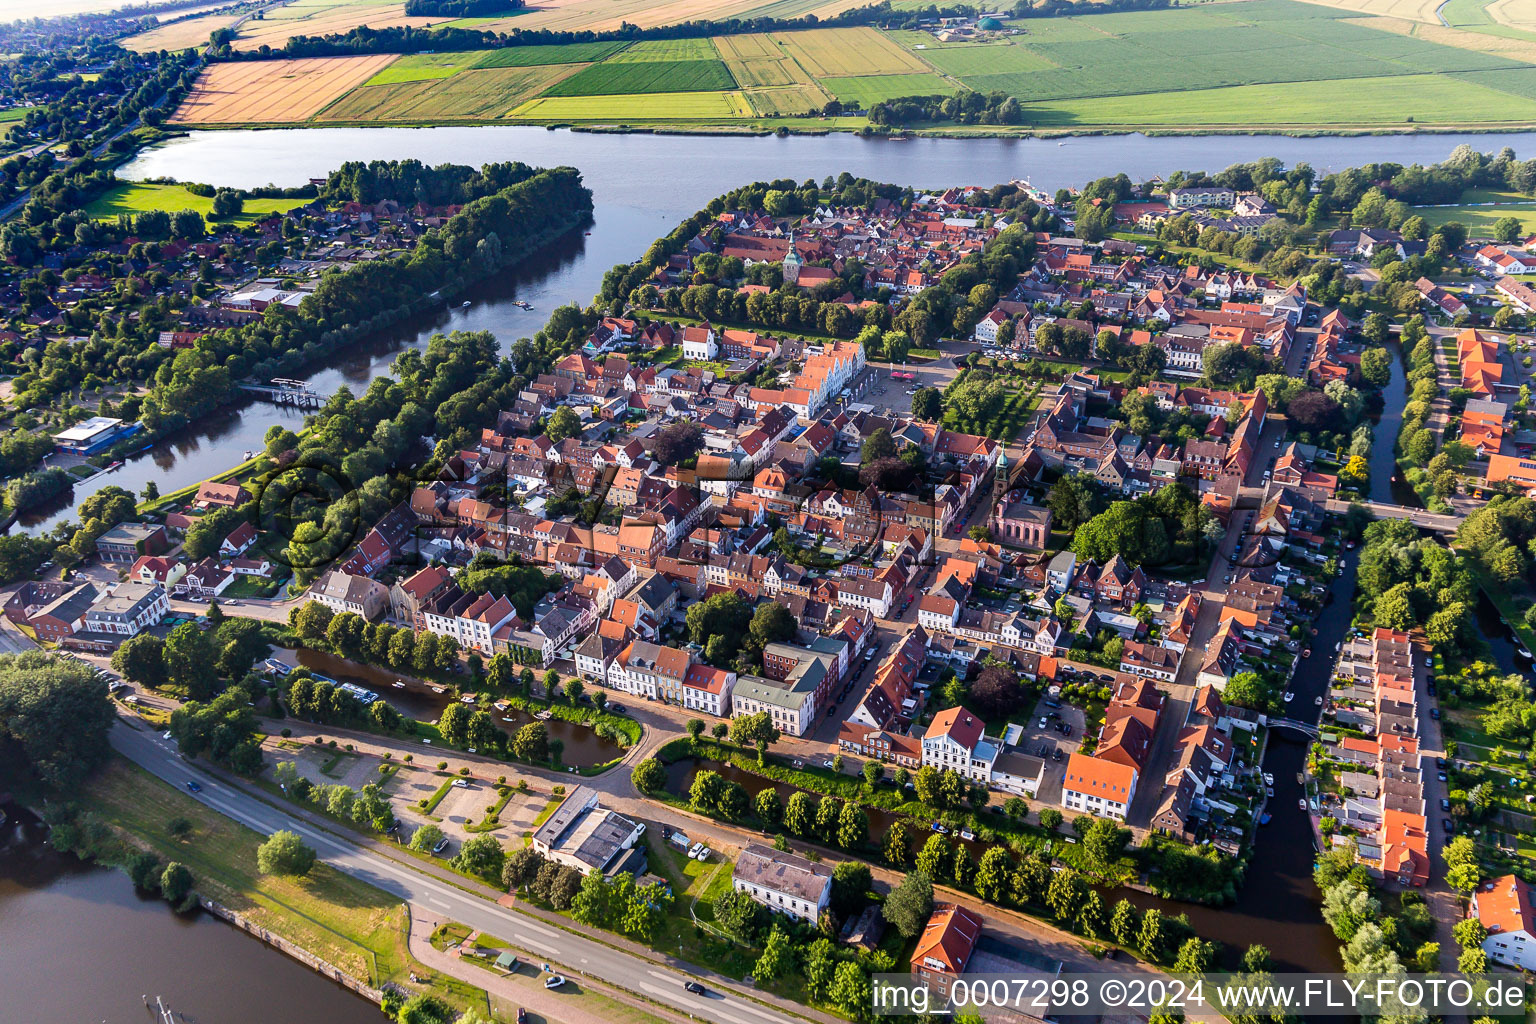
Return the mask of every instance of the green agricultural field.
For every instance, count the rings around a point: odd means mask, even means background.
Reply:
[[[22,120],[31,108],[23,107],[16,107],[14,108],[0,109],[0,123]]]
[[[475,67],[480,54],[474,51],[433,54],[420,54],[403,56],[378,72],[362,85],[365,87],[398,84],[451,77],[461,71]]]
[[[154,210],[173,212],[190,209],[200,212],[207,218],[212,219],[212,198],[196,195],[180,185],[131,183],[115,186],[86,206],[86,214],[93,219],[114,219],[120,214],[134,214]],[[308,201],[301,198],[247,198],[241,215],[217,223],[241,226],[252,223],[274,212],[284,212]]]
[[[823,79],[821,84],[842,102],[854,101],[864,108],[882,100],[915,95],[947,95],[957,91],[952,84],[937,74],[917,74],[831,78]]]
[[[753,117],[752,109],[739,91],[557,97],[547,96],[525,102],[512,112],[516,119],[543,121],[663,122],[673,120],[702,120],[707,121],[736,120]]]
[[[315,116],[316,122],[375,122],[416,123],[451,120],[497,120],[507,117],[516,106],[588,66],[576,64],[494,68],[464,71],[452,77],[391,85],[359,87],[346,94]]]
[[[585,42],[558,45],[538,45],[507,47],[481,52],[475,67],[482,68],[517,67],[558,64],[594,63],[605,59],[622,50],[626,44],[621,41]]]
[[[709,60],[618,62],[612,60],[591,66],[559,83],[547,91],[546,95],[567,97],[681,92],[698,93],[733,89],[736,85],[722,60]]]
[[[644,40],[635,42],[612,57],[608,63],[630,63],[660,61],[673,62],[707,60],[718,60],[721,55],[708,38],[683,38],[679,39]]]
[[[713,41],[736,82],[743,87],[763,86],[814,85],[814,79],[768,34],[742,34],[738,35],[715,37]]]
[[[1513,125],[1536,123],[1536,102],[1494,92],[1454,76],[1423,75],[1387,78],[1322,81],[1298,84],[1245,86],[1175,93],[1156,93],[1052,102],[1024,107],[1026,123],[1041,128],[1158,127],[1200,127],[1234,125],[1281,127],[1363,127],[1417,124],[1461,124],[1481,116],[1479,123],[1488,123],[1486,111],[1495,111]],[[1343,95],[1350,97],[1346,105],[1338,101]]]

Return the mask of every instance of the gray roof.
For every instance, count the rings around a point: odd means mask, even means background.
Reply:
[[[590,787],[578,786],[568,794],[553,814],[534,834],[534,842],[572,857],[593,868],[603,870],[625,848],[624,843],[634,832],[637,826],[626,817],[598,806],[596,791]]]
[[[815,905],[819,904],[823,896],[830,889],[832,873],[829,868],[794,854],[781,852],[756,843],[747,846],[738,859],[733,872],[733,879],[798,898]]]
[[[33,617],[48,615],[70,623],[81,618],[97,599],[99,593],[96,587],[89,583],[84,583],[43,606]]]
[[[134,580],[130,580],[119,584],[113,590],[93,604],[87,614],[90,619],[128,619],[134,617],[142,607],[164,594],[164,588],[158,583],[150,583]]]

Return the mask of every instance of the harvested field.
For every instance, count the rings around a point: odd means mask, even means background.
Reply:
[[[1496,55],[1516,60],[1529,60],[1532,48],[1530,43],[1522,40],[1437,25],[1429,25],[1397,18],[1375,17],[1373,18],[1349,19],[1349,23],[1399,35],[1412,36],[1422,41]]]
[[[624,95],[650,93],[729,91],[736,85],[724,63],[717,60],[653,61],[622,63],[612,61],[590,66],[560,83],[547,94],[553,96]]]
[[[842,29],[817,29],[799,32],[775,33],[774,37],[801,66],[818,79],[831,77],[910,74],[921,74],[931,70],[920,59],[872,27],[854,27]]]
[[[922,74],[830,78],[823,80],[822,85],[843,102],[854,101],[864,108],[882,100],[914,95],[947,95],[959,91],[954,84],[935,74]]]
[[[1398,18],[1432,24],[1440,24],[1434,13],[1442,0],[1307,0],[1316,4],[1373,15]]]
[[[585,65],[547,65],[532,67],[467,70],[447,78],[390,85],[369,85],[351,91],[316,115],[315,122],[402,122],[409,123],[454,120],[496,120],[506,118],[516,106],[543,93],[548,87],[582,70]]]
[[[686,119],[712,120],[749,118],[753,116],[752,109],[740,92],[696,92],[653,94],[561,97],[542,97],[525,102],[512,113],[516,119],[551,121],[596,121],[629,123]]]
[[[830,97],[814,85],[797,85],[788,87],[753,89],[745,90],[745,95],[758,116],[767,117],[798,114],[813,110],[819,110],[826,104]]]
[[[201,73],[188,96],[167,122],[173,124],[264,124],[293,123],[306,120],[345,93],[364,82],[395,60],[394,54],[352,57],[316,58],[214,64]]]
[[[1056,67],[1048,59],[1022,46],[1008,43],[993,44],[977,43],[958,46],[941,47],[928,51],[921,51],[922,59],[942,72],[956,77],[987,74],[1010,74],[1042,71]]]
[[[759,33],[740,35],[715,37],[714,42],[737,83],[743,86],[786,86],[796,84],[812,84],[814,80],[770,35]]]
[[[429,27],[450,20],[443,18],[405,16],[403,3],[388,3],[375,0],[332,0],[310,5],[292,4],[277,8],[261,19],[252,19],[243,24],[233,45],[235,49],[243,51],[257,50],[264,44],[279,50],[290,37],[341,34],[362,26],[377,28],[392,26]]]
[[[228,26],[238,19],[238,14],[224,13],[198,16],[155,28],[121,40],[120,46],[136,52],[147,53],[162,50],[178,50],[207,44],[212,31]]]
[[[1497,23],[1526,32],[1536,32],[1536,12],[1527,0],[1494,0],[1485,7],[1485,12]]]

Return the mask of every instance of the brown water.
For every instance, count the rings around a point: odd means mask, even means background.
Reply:
[[[0,1021],[34,1024],[154,1024],[142,1001],[161,995],[182,1021],[206,1024],[382,1024],[386,1019],[372,1004],[233,927],[206,914],[175,915],[162,900],[139,896],[123,872],[87,865],[46,845],[41,826],[19,824],[0,825]]]
[[[421,721],[433,722],[456,697],[452,688],[436,693],[433,684],[388,670],[355,662],[323,652],[301,649],[298,653],[299,664],[340,682],[352,682],[372,690],[406,716]],[[552,717],[544,722],[550,739],[563,742],[561,765],[582,768],[607,763],[621,756],[624,751],[613,738],[600,736],[587,726]],[[514,708],[501,711],[488,707],[497,727],[510,734],[536,719],[530,713]],[[396,688],[397,681],[405,686]]]

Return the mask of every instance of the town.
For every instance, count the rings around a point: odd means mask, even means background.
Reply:
[[[1046,977],[1099,968],[1085,949],[1127,949],[1126,969],[1291,965],[1290,951],[1207,931],[1227,904],[1248,901],[1253,865],[1297,845],[1350,971],[1367,962],[1429,971],[1523,967],[1528,860],[1514,840],[1527,822],[1521,670],[1504,659],[1530,658],[1531,429],[1527,322],[1536,238],[1476,238],[1458,224],[1332,230],[1304,257],[1280,208],[1309,181],[1272,173],[1261,187],[1105,180],[1049,195],[1025,183],[916,192],[859,180],[755,185],[724,196],[608,279],[591,308],[568,307],[500,364],[487,338],[453,334],[398,367],[398,395],[324,396],[290,374],[230,380],[238,391],[307,410],[302,434],[278,428],[234,471],[166,496],[101,487],[48,563],[4,593],[12,646],[54,648],[112,687],[123,715],[151,723],[150,746],[210,761],[214,777],[265,779],[284,800],[409,847],[433,864],[645,947],[674,943],[728,993],[749,972],[770,1003],[866,1018],[869,974],[906,969],[941,997],[967,971]],[[309,309],[327,281],[411,248],[461,215],[460,205],[347,200],[353,169],[240,228],[182,246],[182,225],[124,222],[120,241],[61,252],[55,293],[25,292],[36,338],[93,315],[118,263],[184,301],[155,344],[185,354]],[[129,394],[51,435],[50,465],[90,467],[161,425]],[[440,964],[476,957],[513,979],[521,962],[479,928],[442,923],[427,946]],[[411,412],[475,381],[476,416]],[[1491,652],[1471,621],[1481,601],[1504,632]],[[339,442],[348,454],[320,485],[314,460]],[[685,900],[712,908],[684,933],[674,909]],[[374,431],[369,418],[426,440],[413,448]],[[799,997],[777,983],[798,963],[811,983]],[[390,979],[379,998],[399,1004],[420,987]],[[566,976],[543,965],[543,999],[557,998]],[[1144,904],[1148,894],[1191,908],[1176,918]],[[403,479],[387,467],[413,458],[426,467]]]

